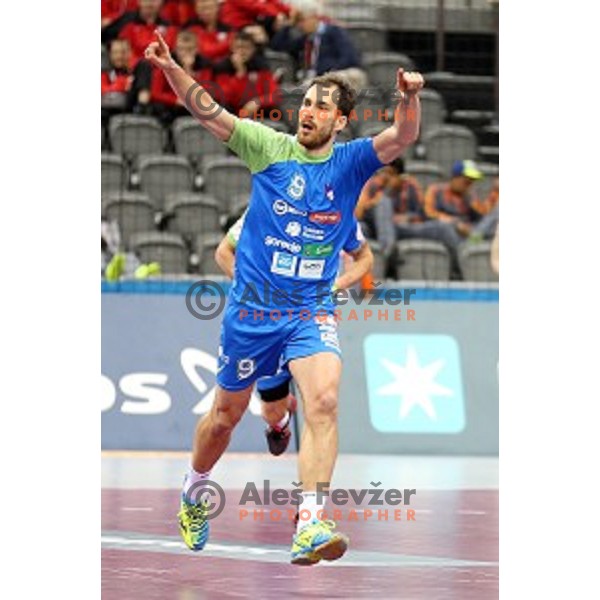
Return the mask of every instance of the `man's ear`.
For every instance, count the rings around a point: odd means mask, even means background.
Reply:
[[[348,123],[348,119],[346,116],[339,114],[336,120],[336,123],[334,129],[336,133],[340,133],[347,125]]]

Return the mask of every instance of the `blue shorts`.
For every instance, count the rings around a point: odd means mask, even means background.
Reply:
[[[270,384],[274,386],[290,378],[289,372],[286,367],[289,361],[323,352],[332,352],[341,357],[337,331],[337,323],[332,312],[317,311],[313,312],[305,311],[305,319],[296,314],[290,319],[285,311],[278,321],[269,317],[269,312],[265,310],[263,316],[229,300],[222,323],[218,362],[217,382],[222,388],[232,391],[238,391],[246,388],[260,378],[275,375],[279,378]],[[240,314],[241,309],[251,313],[242,319]],[[264,389],[264,381],[258,387]]]

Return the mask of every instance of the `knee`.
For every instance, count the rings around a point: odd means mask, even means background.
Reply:
[[[337,420],[338,400],[337,388],[333,384],[320,389],[313,397],[307,399],[304,405],[305,421],[309,426],[323,424],[328,424]]]
[[[221,435],[231,433],[243,415],[244,410],[231,406],[220,406],[216,403],[212,410],[211,428],[214,435]]]

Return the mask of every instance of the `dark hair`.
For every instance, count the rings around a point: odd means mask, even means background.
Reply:
[[[246,31],[242,30],[239,30],[235,35],[235,39],[239,41],[247,41],[251,43],[252,43],[256,48],[257,44],[254,38],[251,34]]]
[[[327,87],[333,85],[337,86],[339,91],[333,92],[332,97],[337,105],[339,110],[343,116],[349,117],[355,106],[356,100],[356,93],[346,78],[338,74],[332,73],[326,73],[313,79],[308,88],[318,84]]]
[[[402,175],[405,171],[405,165],[404,160],[401,156],[390,163],[389,164],[397,173],[398,175]]]

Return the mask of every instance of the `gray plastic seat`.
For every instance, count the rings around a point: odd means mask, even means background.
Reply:
[[[199,234],[196,238],[195,248],[199,258],[199,272],[204,275],[222,275],[223,273],[215,259],[215,250],[220,243],[224,236],[222,233],[217,232],[213,233]]]
[[[407,161],[405,164],[405,172],[418,180],[424,192],[431,184],[439,182],[445,179],[446,174],[443,171],[437,164],[424,161]]]
[[[182,274],[187,272],[188,260],[188,253],[183,240],[180,235],[172,233],[154,231],[133,234],[130,239],[130,246],[136,252],[142,263],[157,262],[160,264],[162,274]]]
[[[385,102],[380,90],[373,88],[366,88],[357,92],[357,99],[354,111],[350,116],[349,123],[355,133],[360,132],[361,128],[366,124],[386,122],[386,119],[391,119],[393,115],[386,110]]]
[[[435,128],[431,130],[422,137],[425,148],[427,161],[437,163],[442,168],[445,173],[449,175],[453,164],[458,160],[476,160],[477,156],[477,145],[475,135],[468,129],[462,126],[444,125]]]
[[[104,153],[101,156],[101,191],[102,195],[112,191],[125,190],[128,186],[127,168],[124,160],[120,155]]]
[[[385,52],[387,49],[387,28],[382,23],[371,23],[367,24],[355,23],[348,23],[344,28],[347,32],[358,50],[362,53],[377,52]]]
[[[228,153],[226,145],[212,134],[195,119],[192,117],[178,117],[173,123],[172,131],[176,154],[188,157],[193,163],[199,163],[209,157],[224,156]]]
[[[387,52],[371,52],[363,54],[363,68],[367,73],[370,83],[376,86],[387,90],[396,88],[396,81],[397,71],[399,67],[403,67],[406,71],[411,71],[415,70],[415,65],[411,58],[404,54]]]
[[[219,206],[221,213],[229,213],[231,204],[233,197],[242,193],[246,193],[249,197],[251,189],[251,174],[245,163],[237,157],[213,158],[204,165],[204,192],[213,196],[219,201]]]
[[[293,61],[287,53],[283,52],[278,52],[268,49],[265,52],[265,56],[268,62],[271,72],[279,76],[279,82],[284,83],[293,82],[295,78],[294,73],[295,70]]]
[[[166,195],[165,211],[170,217],[168,224],[168,230],[188,237],[205,232],[214,232],[219,230],[219,211],[217,199],[205,194],[196,194],[184,192]]]
[[[377,135],[389,127],[392,123],[383,121],[371,121],[373,122],[362,123],[358,132],[358,137],[373,137]]]
[[[159,121],[153,117],[127,114],[125,115],[116,115],[111,118],[109,124],[109,132],[112,151],[132,158],[142,154],[159,154],[163,152],[166,140],[166,135]]]
[[[428,240],[411,239],[398,241],[396,245],[397,251],[397,279],[423,281],[446,281],[450,280],[451,262],[451,257],[446,247],[441,243]]]
[[[153,155],[149,156],[140,156],[139,161],[139,173],[141,189],[148,194],[157,209],[163,210],[166,196],[171,193],[192,191],[193,183],[193,172],[186,158],[181,156]]]
[[[498,282],[498,275],[492,270],[490,261],[491,251],[491,242],[482,242],[477,244],[467,243],[463,243],[460,247],[458,253],[459,263],[464,280],[474,282]]]
[[[117,221],[125,245],[129,248],[131,236],[136,233],[149,231],[153,229],[154,225],[154,206],[146,194],[138,192],[113,192],[104,197],[102,205],[102,213],[105,218],[110,221]]]
[[[447,113],[443,98],[436,90],[424,89],[419,93],[421,108],[421,126],[420,135],[422,137],[429,131],[443,124],[446,118]]]

